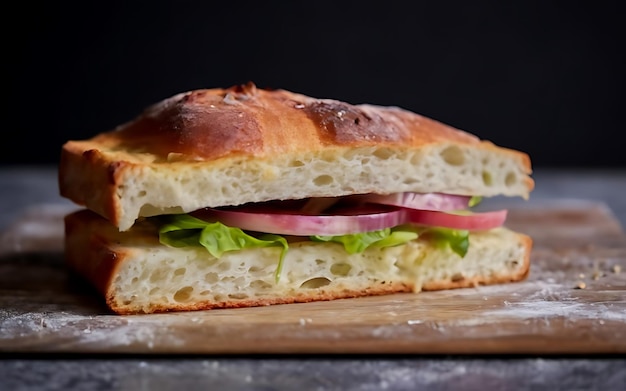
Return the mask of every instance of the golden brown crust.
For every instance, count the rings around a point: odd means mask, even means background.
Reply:
[[[64,218],[65,228],[64,244],[66,264],[69,268],[87,280],[102,294],[106,296],[113,279],[120,265],[125,259],[124,254],[114,247],[104,235],[90,229],[93,214],[85,209],[68,215]]]
[[[354,105],[330,99],[317,99],[283,90],[262,90],[250,83],[244,86],[236,86],[226,89],[203,89],[180,94],[152,106],[133,121],[121,126],[114,131],[101,134],[92,139],[95,143],[113,148],[139,151],[156,155],[165,160],[171,152],[189,160],[212,160],[235,154],[243,154],[256,157],[265,157],[275,154],[314,150],[334,146],[349,146],[354,147],[376,145],[399,146],[409,148],[443,141],[464,144],[480,144],[480,140],[476,137],[420,115],[398,108],[367,105]]]
[[[108,217],[115,225],[117,221],[120,199],[111,195],[115,194],[120,182],[119,177],[128,163],[121,161],[110,162],[97,148],[83,150],[79,144],[69,142],[65,145],[60,159],[58,175],[60,195],[68,198],[79,205],[89,207],[101,215]]]
[[[88,151],[90,146],[154,155],[163,162],[174,154],[178,160],[197,161],[208,161],[234,155],[244,155],[259,158],[301,151],[309,152],[332,147],[349,147],[385,146],[410,149],[443,142],[476,146],[482,148],[504,150],[520,159],[530,173],[530,160],[525,153],[498,147],[473,135],[437,121],[397,107],[386,107],[363,104],[355,105],[329,99],[318,99],[284,90],[261,90],[250,84],[243,86],[237,86],[226,89],[203,89],[180,94],[153,105],[134,120],[120,126],[112,131],[99,134],[89,140],[68,142],[66,149]]]

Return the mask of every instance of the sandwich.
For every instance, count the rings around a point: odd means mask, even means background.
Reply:
[[[491,196],[528,197],[534,186],[528,154],[496,145],[472,134],[402,108],[320,99],[280,89],[261,89],[250,83],[226,88],[199,89],[181,93],[154,104],[129,121],[85,140],[69,140],[62,146],[58,175],[60,194],[81,207],[65,217],[64,255],[69,269],[94,286],[113,313],[130,314],[261,306],[468,287],[520,281],[529,274],[532,238],[506,228],[506,210],[483,209]]]

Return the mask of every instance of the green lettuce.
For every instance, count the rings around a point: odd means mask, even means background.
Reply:
[[[439,227],[430,227],[421,233],[426,236],[439,248],[449,248],[461,257],[465,256],[469,248],[469,230],[462,230]]]
[[[266,234],[256,237],[247,234],[238,228],[227,226],[219,222],[210,223],[185,214],[171,215],[166,223],[159,228],[159,239],[161,243],[174,247],[184,247],[201,245],[212,255],[217,258],[221,257],[224,252],[253,248],[268,247],[282,247],[279,262],[275,274],[275,280],[279,280],[283,265],[284,258],[288,249],[287,239],[278,235]]]
[[[482,202],[483,198],[482,196],[472,196],[469,201],[468,203],[468,207],[472,207],[476,206]]]
[[[349,254],[361,253],[369,247],[377,247],[381,248],[394,246],[403,244],[422,236],[426,238],[437,247],[442,248],[448,248],[461,257],[465,256],[469,248],[469,231],[463,230],[435,227],[419,228],[406,225],[402,225],[389,229],[353,234],[334,236],[312,236],[309,238],[313,241],[334,242],[342,244]]]
[[[348,254],[353,254],[362,252],[370,246],[381,247],[388,247],[403,244],[418,237],[418,233],[415,230],[405,226],[360,233],[334,236],[325,236],[317,235],[309,237],[312,241],[325,242],[336,242],[342,244]]]

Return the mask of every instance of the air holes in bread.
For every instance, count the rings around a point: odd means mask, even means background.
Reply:
[[[459,282],[464,280],[465,278],[463,274],[461,273],[455,273],[451,278],[451,282]]]
[[[351,269],[351,265],[343,263],[336,263],[331,266],[330,270],[333,275],[340,276],[347,276]]]
[[[382,160],[384,160],[388,159],[394,155],[394,153],[391,149],[385,148],[380,148],[373,151],[373,155]]]
[[[187,286],[180,289],[175,293],[173,297],[176,302],[185,302],[189,300],[193,291],[193,287],[189,286]]]
[[[465,157],[463,151],[457,146],[449,146],[439,153],[440,155],[447,164],[454,166],[459,166],[465,164]]]
[[[317,186],[325,186],[331,184],[334,180],[332,176],[328,175],[320,175],[313,179],[313,183]]]
[[[482,177],[483,183],[487,186],[492,186],[493,182],[493,179],[491,173],[488,171],[483,171],[482,173]]]
[[[314,278],[307,280],[300,285],[300,288],[309,289],[314,289],[322,287],[327,285],[331,283],[331,282],[328,278],[322,277],[316,277],[318,278]]]
[[[517,180],[516,174],[512,172],[508,172],[505,178],[505,184],[507,187],[511,187],[516,184]]]
[[[204,280],[208,283],[212,284],[217,282],[219,281],[219,277],[217,273],[213,272],[211,272],[206,274]]]
[[[181,276],[185,274],[186,272],[186,268],[179,268],[174,271],[174,276]]]
[[[272,288],[272,285],[262,280],[255,280],[250,283],[250,287],[254,289],[265,290]]]

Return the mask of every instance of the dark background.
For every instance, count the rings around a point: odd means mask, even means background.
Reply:
[[[624,15],[618,2],[596,2],[586,7],[575,2],[526,1],[514,2],[425,1],[266,1],[164,1],[103,2],[85,4],[21,3],[4,17],[15,27],[5,33],[10,98],[4,118],[9,143],[0,159],[0,164],[56,164],[64,140],[86,138],[133,118],[146,106],[181,91],[198,88],[223,87],[252,80],[260,87],[283,88],[320,98],[334,98],[350,102],[401,106],[463,129],[501,145],[529,152],[535,167],[626,167],[626,151],[621,138],[625,130],[622,118],[624,91]]]

